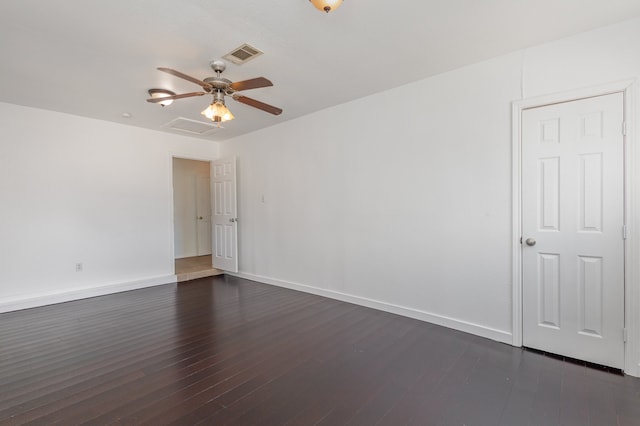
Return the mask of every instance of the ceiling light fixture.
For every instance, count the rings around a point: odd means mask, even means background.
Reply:
[[[226,106],[224,102],[224,94],[221,92],[214,94],[214,99],[212,103],[204,110],[200,113],[212,121],[218,123],[218,127],[220,127],[220,123],[223,122],[229,121],[234,119],[234,116]]]
[[[149,89],[148,92],[152,99],[155,98],[161,98],[175,95],[175,93],[171,91],[163,89]],[[164,107],[173,103],[173,99],[168,99],[157,103]]]
[[[337,9],[343,2],[343,0],[309,0],[313,5],[315,7],[319,10],[328,13],[332,11]]]

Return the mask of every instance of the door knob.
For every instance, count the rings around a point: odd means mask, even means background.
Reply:
[[[203,220],[203,217],[201,216],[199,216],[199,220]]]
[[[536,240],[532,238],[527,238],[526,241],[525,241],[528,246],[535,246],[536,242]]]

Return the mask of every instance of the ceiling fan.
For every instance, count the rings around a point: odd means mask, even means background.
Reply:
[[[194,83],[202,87],[203,92],[194,92],[179,94],[171,94],[149,98],[146,102],[159,103],[179,99],[204,95],[209,94],[213,95],[213,101],[210,106],[201,113],[216,123],[218,123],[234,119],[234,117],[225,105],[225,95],[239,102],[259,109],[274,115],[278,115],[282,113],[282,109],[242,95],[237,93],[241,91],[271,86],[273,86],[272,82],[264,77],[260,77],[236,82],[233,82],[221,76],[222,72],[226,69],[226,64],[220,60],[215,60],[210,63],[211,68],[216,72],[216,76],[207,78],[200,80],[175,70],[161,67],[157,68],[159,70]]]

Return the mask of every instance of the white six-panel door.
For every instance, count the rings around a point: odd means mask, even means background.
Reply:
[[[213,249],[212,262],[214,267],[225,271],[238,272],[237,245],[237,228],[236,181],[236,162],[235,158],[222,159],[212,162],[211,171],[211,188],[213,200],[213,212],[212,216],[213,230]]]
[[[624,245],[623,236],[624,212],[623,95],[619,93],[524,110],[522,114],[522,167],[523,345],[541,350],[618,368],[624,368]]]

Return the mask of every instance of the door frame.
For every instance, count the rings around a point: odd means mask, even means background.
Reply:
[[[625,327],[627,335],[624,351],[625,358],[624,367],[625,374],[640,377],[640,148],[635,127],[638,119],[635,105],[640,87],[636,78],[582,89],[519,100],[512,103],[512,330],[513,346],[521,347],[523,339],[522,249],[520,239],[522,235],[522,187],[521,165],[522,157],[521,141],[522,110],[615,93],[624,93],[624,120],[626,124],[624,139],[624,219],[628,230],[627,237],[624,241],[625,309]]]
[[[169,213],[170,223],[169,248],[171,255],[171,264],[170,269],[175,276],[175,231],[174,210],[175,206],[173,185],[174,181],[173,168],[173,159],[175,158],[200,161],[209,163],[210,173],[211,171],[211,163],[219,158],[206,156],[200,156],[191,154],[187,154],[179,152],[174,152],[169,155],[167,162],[169,180],[167,181],[169,193]],[[212,210],[214,201],[212,198],[210,201]]]

